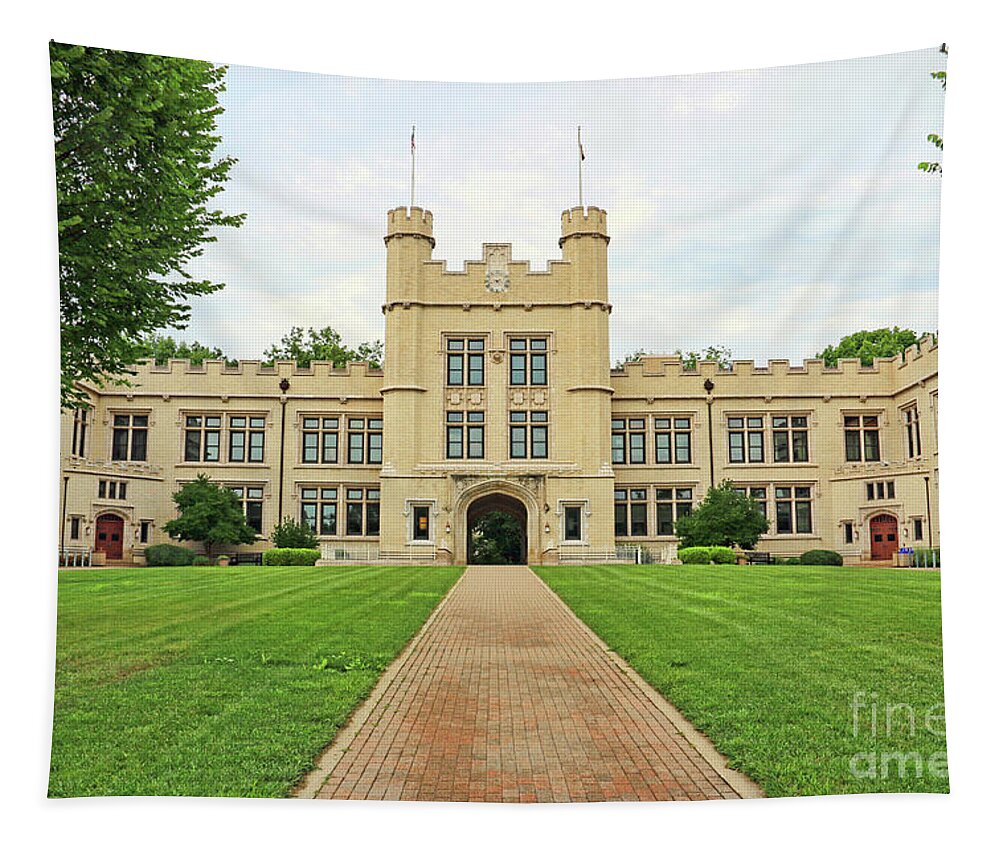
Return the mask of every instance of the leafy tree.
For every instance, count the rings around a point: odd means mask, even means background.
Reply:
[[[638,362],[645,356],[650,354],[643,349],[640,349],[628,354],[621,359],[617,361],[614,367],[615,370],[620,370],[624,369],[626,363],[634,362]]]
[[[815,357],[823,359],[826,366],[835,367],[839,358],[860,358],[863,365],[871,366],[877,357],[893,357],[919,341],[920,335],[909,329],[901,329],[896,326],[891,329],[885,328],[869,331],[863,330],[842,338],[839,344],[835,346],[829,345]]]
[[[180,512],[180,516],[164,524],[164,530],[170,535],[185,540],[201,541],[210,557],[216,547],[236,545],[242,543],[253,543],[256,539],[256,533],[247,523],[240,503],[236,495],[228,488],[214,483],[205,474],[200,474],[195,480],[187,483],[178,491],[173,494],[173,499]]]
[[[274,345],[263,354],[264,362],[270,364],[277,360],[294,360],[299,367],[305,368],[313,361],[331,361],[334,367],[342,367],[353,361],[364,361],[376,368],[380,367],[384,356],[384,349],[382,341],[364,342],[355,350],[344,345],[340,333],[328,326],[318,330],[314,328],[305,329],[295,326],[283,337],[278,345]]]
[[[686,369],[696,369],[699,361],[709,361],[718,363],[720,368],[727,370],[732,368],[732,351],[726,346],[709,346],[701,351],[691,351],[684,353],[678,349],[674,353],[681,357],[682,366]]]
[[[926,161],[918,164],[918,169],[924,172],[942,174],[943,169],[939,161]],[[927,136],[927,141],[934,145],[938,150],[943,150],[943,137],[937,133],[932,133]],[[940,82],[943,90],[946,90],[947,74],[945,70],[934,71],[930,74],[932,78]],[[938,51],[947,56],[948,52],[947,44],[943,43]]]
[[[153,359],[158,364],[163,364],[172,359],[188,359],[193,364],[199,364],[208,359],[225,359],[223,352],[218,348],[205,346],[196,341],[190,344],[182,341],[175,340],[172,336],[153,335],[145,339],[142,357]],[[236,363],[229,359],[228,363]]]
[[[271,539],[275,547],[282,548],[314,549],[318,548],[318,539],[312,529],[305,523],[298,523],[290,517],[286,517],[282,522],[277,525],[272,533]]]
[[[206,62],[54,43],[50,47],[60,259],[61,401],[65,408],[84,402],[77,381],[126,383],[130,365],[142,357],[144,336],[165,327],[183,328],[191,315],[187,299],[219,290],[223,284],[193,279],[184,267],[215,239],[214,228],[239,226],[245,217],[208,209],[211,199],[222,190],[235,159],[213,156],[221,137],[215,134],[226,67]]]
[[[769,522],[750,497],[733,489],[731,483],[726,480],[721,486],[709,489],[699,506],[689,515],[678,518],[675,525],[676,532],[680,539],[682,548],[697,546],[737,546],[751,550],[769,527]]]
[[[477,519],[472,529],[471,551],[469,555],[469,563],[482,564],[515,564],[521,562],[521,524],[507,512],[495,511],[488,513]]]

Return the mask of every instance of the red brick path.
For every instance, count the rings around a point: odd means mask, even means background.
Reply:
[[[706,740],[614,654],[527,567],[469,567],[405,653],[387,670],[372,695],[334,742],[296,794],[305,797],[363,799],[534,802],[735,798],[760,796],[757,786],[729,768]]]

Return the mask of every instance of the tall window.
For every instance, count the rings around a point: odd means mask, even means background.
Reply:
[[[98,499],[108,499],[125,500],[127,493],[127,482],[120,482],[113,480],[98,480]]]
[[[72,517],[70,521],[70,540],[78,540],[80,537],[80,527],[81,517]]]
[[[549,442],[548,411],[510,411],[510,439],[509,446],[511,459],[542,458],[547,458],[549,454]]]
[[[264,438],[265,418],[261,417],[241,415],[229,415],[229,461],[240,463],[246,462],[255,463],[262,463],[264,459]]]
[[[647,508],[647,491],[644,487],[636,489],[615,489],[615,535],[622,537],[643,537],[648,535]]]
[[[771,418],[774,456],[774,463],[797,462],[809,462],[808,441],[807,416],[774,416]]]
[[[922,454],[919,415],[916,404],[904,410],[904,418],[906,431],[907,445],[907,458],[919,458]]]
[[[675,534],[675,522],[678,518],[691,514],[693,505],[693,493],[691,488],[659,488],[655,488],[656,509],[656,535],[661,536],[670,536]]]
[[[764,440],[763,417],[748,416],[750,417],[729,417],[727,422],[729,439],[729,463],[764,463]]]
[[[866,496],[869,501],[895,498],[895,487],[894,480],[884,481],[866,482]]]
[[[86,453],[86,439],[88,424],[89,409],[83,408],[74,410],[72,438],[71,443],[71,455],[80,457],[84,457]]]
[[[380,489],[348,488],[346,492],[346,536],[378,536],[380,527]]]
[[[468,458],[473,459],[484,459],[484,424],[485,416],[483,411],[456,412],[452,411],[446,414],[446,457],[450,459]]]
[[[655,460],[657,464],[678,463],[691,463],[691,418],[683,417],[665,418],[655,417],[654,422],[654,440]]]
[[[321,463],[326,464],[336,464],[338,455],[339,431],[339,418],[304,417],[302,421],[302,462],[309,464]]]
[[[415,505],[412,510],[413,514],[412,537],[412,541],[429,541],[430,537],[430,505]]]
[[[258,534],[262,534],[263,486],[235,486],[230,488],[241,504],[247,523]]]
[[[578,505],[566,505],[563,509],[563,540],[569,542],[582,542],[582,506]]]
[[[112,446],[112,460],[146,461],[147,453],[148,414],[114,414],[113,419]]]
[[[148,520],[143,520],[140,524],[140,543],[144,544],[148,544],[150,536],[150,531],[152,522]]]
[[[348,418],[348,464],[381,464],[383,443],[382,434],[383,422],[381,418],[359,418]]]
[[[924,536],[923,529],[923,518],[914,518],[913,522],[914,536],[914,540],[922,541]]]
[[[776,530],[777,534],[807,534],[812,532],[812,512],[811,487],[805,486],[779,486],[775,485]]]
[[[514,338],[509,340],[510,358],[510,385],[521,386],[529,384],[537,386],[548,384],[548,342],[546,338]]]
[[[219,462],[220,455],[221,416],[204,415],[192,415],[185,418],[185,449],[184,460],[190,462]]]
[[[863,456],[864,461],[880,461],[880,445],[878,415],[859,416],[855,415],[845,415],[843,419],[845,440],[845,457],[848,462],[860,462]]]
[[[322,535],[337,535],[338,489],[325,487],[317,488],[307,487],[301,489],[300,516],[300,522],[308,527],[315,533]]]
[[[618,464],[644,464],[646,460],[646,418],[612,419],[612,462]]]
[[[484,386],[484,359],[485,342],[484,338],[447,338],[446,342],[447,358],[447,385],[452,386]]]

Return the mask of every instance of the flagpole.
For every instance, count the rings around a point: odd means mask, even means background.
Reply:
[[[578,125],[578,186],[579,206],[583,208],[582,185],[582,161],[583,163],[582,148],[581,129]]]
[[[411,210],[414,206],[415,188],[415,124],[411,130],[411,185],[410,206]]]

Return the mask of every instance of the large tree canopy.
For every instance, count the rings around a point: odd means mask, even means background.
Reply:
[[[243,543],[253,543],[256,539],[256,533],[247,523],[239,500],[232,490],[209,480],[203,473],[195,479],[183,485],[181,489],[172,495],[180,513],[178,517],[165,523],[164,531],[183,540],[199,541],[203,543],[207,555],[211,556],[216,548]]]
[[[164,364],[171,359],[188,359],[193,364],[200,364],[205,360],[211,360],[226,359],[221,349],[203,345],[197,341],[190,343],[175,340],[172,336],[152,335],[144,340],[143,356],[151,359],[158,364]]]
[[[817,354],[817,358],[822,358],[826,366],[835,367],[839,358],[859,358],[864,366],[871,366],[875,358],[893,357],[918,342],[921,336],[911,330],[895,327],[869,331],[863,330],[842,338],[836,346],[829,345],[821,352]]]
[[[212,228],[241,225],[243,217],[209,209],[209,201],[222,190],[235,159],[213,156],[220,139],[215,133],[225,68],[208,62],[52,43],[50,49],[60,254],[62,403],[65,407],[81,401],[74,382],[119,380],[142,355],[143,337],[163,328],[185,326],[191,312],[186,299],[218,290],[223,284],[191,278],[184,267],[215,239]]]
[[[709,489],[699,506],[689,515],[678,517],[675,528],[683,547],[700,546],[739,546],[745,549],[751,549],[756,546],[760,536],[769,530],[769,522],[759,509],[756,503],[744,493],[734,490],[729,482],[725,482],[719,487]]]
[[[329,326],[319,329],[312,328],[306,329],[296,326],[283,336],[279,344],[273,346],[264,353],[264,363],[272,363],[276,360],[294,360],[299,367],[306,368],[313,361],[330,361],[334,367],[342,367],[353,361],[368,362],[372,367],[380,368],[383,358],[383,345],[381,341],[363,342],[355,350],[344,345],[341,335]]]

